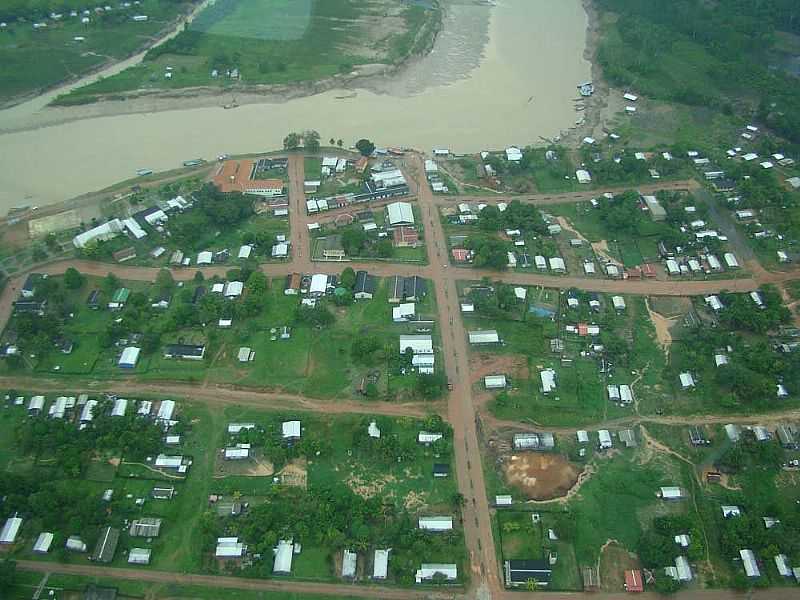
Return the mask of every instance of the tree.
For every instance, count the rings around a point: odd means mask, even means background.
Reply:
[[[80,289],[83,285],[85,281],[84,277],[77,269],[70,267],[64,272],[64,284],[67,289],[74,290]]]
[[[440,372],[432,374],[420,374],[417,381],[417,391],[422,397],[429,400],[436,399],[442,396],[446,385],[445,375]]]
[[[334,146],[335,144],[335,140],[334,138],[330,138],[329,140],[329,144],[330,146]]]
[[[342,139],[338,139],[336,142],[336,144],[340,149],[343,145],[343,141]]]
[[[658,593],[666,595],[672,594],[676,592],[680,589],[680,582],[667,575],[659,575],[655,581],[655,588]]]
[[[201,284],[204,280],[205,278],[202,272],[203,271],[197,271],[195,274],[193,279],[196,284]]]
[[[109,296],[113,295],[113,294],[120,286],[120,282],[118,278],[112,273],[108,273],[104,279],[102,285],[103,291]]]
[[[285,150],[293,151],[299,149],[301,144],[301,138],[298,133],[292,132],[285,137],[283,141],[283,146]]]
[[[354,286],[356,279],[356,275],[354,270],[350,267],[346,267],[342,272],[340,279],[340,284],[347,289],[352,290]]]
[[[304,148],[311,153],[315,153],[319,152],[321,146],[320,141],[320,137],[318,132],[314,130],[306,130],[303,135]]]
[[[171,294],[175,286],[175,282],[169,269],[162,268],[159,272],[156,278],[156,285],[161,295]]]
[[[362,138],[356,142],[356,148],[362,155],[366,157],[370,156],[374,153],[375,149],[375,145],[368,139]]]

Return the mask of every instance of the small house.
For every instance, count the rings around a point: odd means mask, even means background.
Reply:
[[[23,522],[22,518],[16,517],[17,516],[8,518],[0,531],[0,544],[5,545],[9,545],[14,543]]]
[[[106,527],[101,532],[96,546],[91,558],[91,560],[98,562],[109,563],[113,561],[120,535],[120,530],[112,527]]]
[[[760,577],[761,575],[756,557],[752,550],[748,549],[740,549],[739,553],[745,573],[748,578],[754,579]]]
[[[388,567],[389,555],[391,551],[391,547],[387,549],[376,549],[373,558],[373,570],[372,579],[377,580],[385,580],[388,575]]]
[[[364,299],[372,299],[376,288],[376,281],[374,277],[370,275],[364,270],[361,270],[356,273],[356,278],[353,290],[354,298],[359,300]]]
[[[504,562],[505,585],[510,588],[523,587],[527,587],[529,581],[534,581],[537,586],[545,587],[548,586],[552,578],[552,569],[547,560],[539,559],[532,559],[528,560],[508,560]]]
[[[449,531],[453,529],[453,518],[448,516],[432,516],[430,517],[420,517],[418,521],[419,529],[435,532]]]
[[[447,581],[455,581],[457,578],[457,564],[422,564],[415,574],[415,579],[416,583],[421,583],[433,580],[435,578],[443,578]]]

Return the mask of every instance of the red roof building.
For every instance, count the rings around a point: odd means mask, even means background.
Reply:
[[[642,271],[645,277],[650,278],[656,278],[656,271],[654,265],[647,263],[642,266]]]
[[[625,588],[627,592],[636,593],[644,592],[644,587],[641,570],[627,570],[624,572],[625,580]]]
[[[419,243],[419,234],[417,230],[410,227],[400,226],[393,229],[394,247],[416,247]]]
[[[464,263],[469,261],[470,254],[469,250],[461,248],[455,248],[451,250],[453,260],[457,262]]]
[[[579,323],[577,326],[577,330],[579,335],[583,337],[587,336],[588,334],[588,325],[585,323]]]
[[[282,195],[284,185],[281,179],[255,179],[255,171],[256,163],[251,160],[242,160],[240,161],[225,161],[217,170],[212,179],[215,186],[223,193],[237,192],[268,197]]]

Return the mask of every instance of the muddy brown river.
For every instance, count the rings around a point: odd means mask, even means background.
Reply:
[[[573,104],[577,84],[590,78],[590,65],[584,58],[587,18],[579,0],[497,0],[495,6],[466,1],[449,3],[444,29],[431,53],[392,76],[375,76],[355,90],[335,90],[287,101],[263,101],[225,111],[220,105],[186,108],[181,100],[171,99],[169,104],[140,102],[136,114],[114,114],[126,109],[113,102],[86,108],[52,109],[40,98],[0,112],[0,213],[19,205],[43,205],[58,202],[134,176],[137,169],[167,170],[196,157],[211,159],[222,153],[248,153],[278,148],[289,130],[318,129],[323,140],[340,137],[349,145],[362,136],[371,138],[380,146],[404,146],[427,150],[440,146],[463,152],[537,143],[573,126],[577,117]]]

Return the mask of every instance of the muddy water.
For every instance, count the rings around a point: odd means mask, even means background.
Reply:
[[[47,126],[50,110],[32,103],[0,112],[0,129],[26,129],[0,135],[0,214],[13,205],[54,203],[129,178],[140,168],[163,170],[179,166],[183,160],[199,157],[210,159],[223,152],[254,152],[279,147],[287,131],[316,128],[324,140],[334,136],[350,143],[365,135],[380,145],[407,146],[427,150],[439,145],[461,152],[539,142],[541,137],[551,137],[573,125],[576,117],[572,100],[576,95],[576,84],[589,78],[590,64],[583,59],[587,18],[579,0],[498,0],[495,7],[464,2],[451,3],[443,31],[432,53],[394,76],[369,80],[369,89],[336,90],[284,102],[262,102],[224,111],[220,106],[181,109],[180,100],[171,100],[170,110],[93,117]]]

